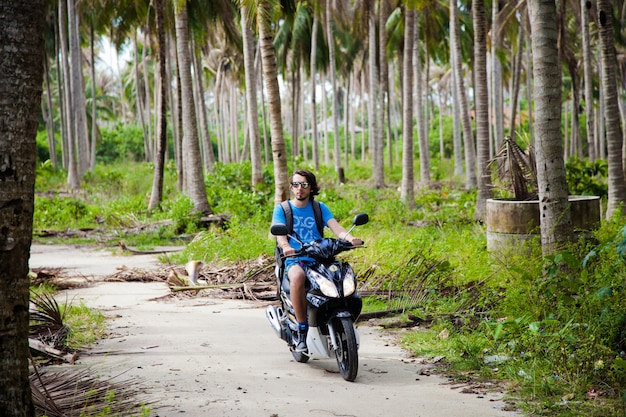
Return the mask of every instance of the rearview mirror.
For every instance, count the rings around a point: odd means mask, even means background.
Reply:
[[[272,235],[279,236],[285,236],[289,234],[289,232],[286,225],[281,223],[277,223],[273,225],[272,224],[270,231]]]
[[[369,219],[369,218],[368,214],[364,213],[361,213],[356,215],[353,221],[353,225],[356,226],[364,225],[364,224],[368,223]]]

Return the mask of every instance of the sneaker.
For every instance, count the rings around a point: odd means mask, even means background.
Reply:
[[[307,352],[308,350],[306,342],[307,335],[307,331],[298,331],[298,336],[296,340],[296,346],[295,351],[298,352]]]

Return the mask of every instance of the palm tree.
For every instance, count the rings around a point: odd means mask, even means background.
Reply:
[[[590,161],[595,161],[597,157],[595,146],[595,125],[593,99],[593,86],[592,53],[590,40],[589,15],[589,10],[592,4],[589,0],[581,0],[581,21],[582,55],[584,78],[585,116],[586,114],[586,130],[588,146],[588,154]]]
[[[426,114],[427,112],[424,105],[424,88],[428,88],[428,84],[423,81],[422,61],[420,55],[419,19],[417,17],[417,11],[416,9],[414,36],[413,41],[413,71],[415,75],[415,89],[414,93],[415,107],[415,111],[417,123],[417,127],[420,161],[420,182],[425,183],[430,182],[430,147],[428,135],[428,124]]]
[[[608,198],[606,215],[608,219],[616,212],[624,209],[620,208],[626,201],[626,190],[622,162],[622,136],[618,103],[616,73],[616,61],[614,41],[612,11],[610,2],[606,0],[597,0],[597,10],[602,72],[602,89],[604,96],[604,114],[608,153]]]
[[[89,159],[90,155],[86,113],[86,103],[84,83],[82,68],[82,55],[79,30],[80,28],[80,16],[77,12],[74,0],[67,0],[68,24],[70,56],[70,93],[72,98],[71,117],[74,124],[74,137],[72,138],[77,151],[77,166],[78,174],[81,175],[88,171],[90,164]]]
[[[43,37],[45,9],[43,0],[17,0],[3,3],[0,18],[0,43],[3,47],[3,57],[0,61],[0,89],[2,96],[0,111],[4,119],[0,126],[0,231],[0,271],[0,334],[0,349],[2,356],[0,363],[0,406],[3,415],[18,417],[29,417],[35,415],[30,387],[28,338],[29,326],[29,291],[28,262],[31,243],[34,206],[35,164],[35,142],[42,92],[44,47]]]
[[[246,109],[248,128],[250,139],[250,153],[252,169],[252,185],[256,186],[263,183],[263,178],[261,157],[257,102],[256,74],[254,70],[254,45],[253,34],[249,24],[248,10],[245,5],[241,7],[241,26],[243,41],[243,46],[246,86],[245,84],[247,103]]]
[[[403,104],[402,110],[403,118],[402,134],[403,142],[402,171],[401,194],[401,198],[412,210],[415,206],[414,194],[413,151],[413,52],[415,21],[415,10],[407,5],[405,12],[404,37],[403,74],[402,100]]]
[[[454,39],[454,47],[451,51],[453,58],[457,97],[459,101],[463,134],[463,138],[465,150],[466,186],[467,189],[475,189],[477,185],[476,174],[476,157],[474,145],[474,137],[470,117],[467,96],[464,81],[462,67],[461,47],[459,29],[459,18],[456,0],[450,0],[450,37]]]
[[[536,112],[535,120],[537,169],[537,177],[539,192],[541,227],[541,242],[544,255],[552,254],[573,237],[571,217],[568,207],[568,191],[565,173],[561,132],[561,78],[557,43],[556,6],[554,0],[530,0],[528,4],[532,36],[533,74],[535,89],[534,97]]]
[[[67,48],[69,42],[68,38],[67,5],[67,1],[59,1],[58,6],[59,35],[60,61],[60,72],[62,75],[63,82],[60,88],[62,92],[63,102],[62,108],[63,122],[66,134],[63,138],[63,148],[68,150],[66,151],[67,158],[66,165],[68,173],[68,184],[71,189],[76,189],[80,188],[80,178],[77,163],[76,148],[74,143],[75,131],[75,127],[71,113],[72,107],[73,109],[70,79],[69,52]]]
[[[384,163],[382,129],[380,127],[379,106],[379,99],[378,72],[376,62],[376,16],[374,6],[375,2],[366,2],[371,7],[367,10],[369,23],[368,30],[368,62],[369,76],[368,107],[369,131],[370,143],[372,147],[374,183],[376,188],[384,188]]]
[[[197,123],[193,93],[193,85],[191,75],[191,57],[187,5],[187,0],[182,0],[175,6],[175,12],[177,51],[181,86],[181,91],[183,123],[183,161],[185,181],[185,188],[194,205],[194,210],[201,213],[208,214],[213,213],[208,203],[204,181],[198,136]]]
[[[154,161],[155,165],[151,197],[149,202],[148,209],[153,210],[157,208],[162,202],[165,157],[167,148],[167,107],[168,89],[167,84],[168,78],[166,64],[166,49],[164,19],[164,0],[155,0],[154,5],[155,10],[158,54],[159,78],[160,82],[157,117],[157,132],[156,151]]]
[[[475,103],[477,156],[478,174],[478,190],[475,215],[476,219],[484,220],[486,200],[492,196],[491,181],[488,166],[490,157],[489,146],[489,112],[487,80],[487,42],[485,6],[483,0],[476,0],[471,3],[474,29],[474,70],[475,90],[474,97]]]
[[[287,167],[286,150],[283,133],[281,105],[279,88],[277,76],[277,67],[273,41],[273,34],[271,26],[271,15],[274,4],[272,0],[261,0],[258,4],[257,9],[257,13],[260,47],[262,56],[263,74],[267,94],[270,117],[270,122],[271,142],[274,165],[275,189],[275,203],[277,204],[288,199],[289,197],[288,171]]]
[[[319,170],[319,146],[317,124],[316,93],[317,87],[317,76],[316,72],[317,54],[317,41],[319,22],[318,12],[315,7],[316,2],[313,2],[313,15],[311,41],[310,60],[310,92],[311,114],[312,146],[312,154],[314,166],[316,171]]]
[[[341,165],[340,142],[338,124],[339,111],[338,108],[336,69],[335,46],[335,38],[333,34],[333,21],[332,17],[333,13],[333,9],[331,6],[331,0],[327,0],[325,14],[326,31],[328,48],[329,48],[329,69],[331,85],[332,100],[331,104],[334,150],[334,161],[339,183],[344,183],[345,179],[343,169]]]

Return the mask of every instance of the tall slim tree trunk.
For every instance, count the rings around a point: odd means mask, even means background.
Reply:
[[[95,168],[96,158],[97,123],[97,98],[96,75],[95,65],[96,57],[94,47],[95,41],[93,15],[90,24],[90,43],[91,63],[90,67],[91,73],[92,105],[91,120],[91,132],[89,168],[92,172]]]
[[[345,180],[344,172],[341,164],[340,141],[338,123],[338,104],[337,91],[336,70],[335,47],[332,20],[332,15],[333,9],[330,0],[328,0],[326,6],[326,20],[327,40],[329,51],[329,69],[331,81],[331,92],[332,100],[331,105],[333,130],[334,152],[334,162],[339,182],[344,184]]]
[[[518,33],[518,41],[516,50],[511,52],[514,56],[513,63],[513,71],[511,92],[510,119],[509,136],[515,137],[516,127],[516,122],[518,107],[518,100],[521,83],[521,75],[525,33],[524,26],[520,23]]]
[[[256,186],[263,183],[263,178],[259,129],[258,118],[257,95],[257,79],[254,64],[255,61],[254,54],[255,49],[254,44],[253,34],[248,22],[248,9],[244,6],[241,11],[241,22],[243,37],[243,46],[246,84],[247,112],[248,130],[250,138],[250,154],[252,173],[252,185]]]
[[[478,178],[478,189],[475,214],[476,220],[483,220],[486,212],[486,200],[492,197],[491,179],[488,165],[490,157],[489,146],[489,115],[487,73],[487,42],[485,6],[483,0],[473,0],[472,5],[472,12],[474,31],[474,65],[476,134]]]
[[[450,22],[451,38],[454,38],[454,48],[451,52],[454,56],[454,65],[456,88],[459,101],[459,109],[461,116],[465,156],[466,174],[466,188],[469,190],[476,189],[477,185],[476,174],[476,154],[474,144],[474,138],[470,116],[469,112],[468,99],[466,94],[462,69],[462,62],[460,45],[459,22],[458,12],[456,0],[450,0]]]
[[[502,44],[501,33],[501,22],[499,16],[499,1],[493,1],[492,6],[492,16],[491,41],[492,82],[493,88],[492,97],[494,128],[494,144],[493,149],[499,149],[500,145],[504,138],[504,115],[503,90],[503,82],[502,65],[498,56],[499,50]],[[484,206],[481,210],[484,211]]]
[[[143,89],[140,74],[140,62],[144,62],[142,58],[140,61],[139,54],[139,45],[137,37],[137,33],[138,29],[135,29],[133,37],[134,49],[133,60],[134,58],[134,69],[133,73],[135,78],[135,92],[136,112],[139,118],[139,122],[142,129],[145,158],[145,160],[149,160],[150,154],[150,143],[151,139],[148,133],[147,126],[147,122],[145,119],[143,96],[145,89]]]
[[[415,206],[414,194],[413,145],[413,52],[415,21],[415,10],[409,7],[405,9],[404,42],[404,49],[402,97],[402,112],[403,116],[402,137],[403,143],[402,166],[401,199],[412,210]]]
[[[289,175],[287,165],[285,144],[284,140],[282,122],[280,95],[277,74],[277,66],[273,42],[273,35],[268,17],[271,8],[269,0],[260,0],[258,7],[258,16],[259,38],[260,46],[262,57],[263,75],[266,86],[270,117],[270,123],[271,141],[274,166],[275,188],[275,203],[277,204],[289,198],[289,186],[288,181]]]
[[[450,58],[452,70],[451,79],[452,112],[453,126],[453,143],[454,165],[454,173],[456,176],[460,176],[464,174],[462,137],[461,130],[461,121],[459,99],[459,93],[457,85],[458,83],[456,71],[454,69],[456,66],[456,59],[455,54],[451,53]],[[450,36],[450,45],[451,51],[456,50],[456,42],[454,36]]]
[[[2,117],[0,124],[0,272],[0,394],[0,414],[10,417],[30,417],[35,415],[29,379],[29,288],[28,263],[32,237],[36,152],[36,136],[41,99],[43,76],[45,3],[40,0],[13,0],[3,4],[0,16],[0,44],[2,48],[2,58],[0,62],[0,113]]]
[[[390,13],[389,9],[388,0],[381,0],[379,4],[379,42],[378,46],[379,56],[378,60],[379,64],[380,100],[381,111],[378,121],[380,125],[381,139],[384,145],[384,135],[387,139],[388,156],[389,166],[392,167],[393,152],[391,152],[391,125],[389,117],[390,102],[389,85],[389,71],[387,59],[387,43],[388,38],[385,26]],[[385,123],[387,127],[385,130]]]
[[[82,69],[82,55],[79,32],[80,24],[80,16],[76,12],[74,0],[67,0],[68,10],[68,21],[71,75],[70,79],[72,102],[71,112],[74,125],[74,139],[76,144],[77,154],[77,164],[78,174],[81,175],[88,171],[90,165],[89,158],[89,143],[86,113],[85,84]]]
[[[54,122],[54,114],[52,104],[53,97],[52,96],[52,90],[50,82],[50,77],[48,61],[47,55],[44,59],[45,84],[46,90],[45,112],[46,118],[45,119],[48,137],[48,144],[51,164],[55,169],[58,167],[58,163],[56,151],[56,144]]]
[[[369,94],[368,101],[370,104],[369,110],[370,126],[369,130],[370,140],[370,146],[372,146],[374,183],[376,188],[382,188],[385,186],[384,181],[384,169],[383,140],[382,135],[378,136],[380,131],[379,126],[380,122],[379,115],[379,107],[378,74],[376,54],[376,17],[374,7],[369,10],[369,25],[368,30],[369,38],[369,46],[368,44],[369,54],[368,60],[369,66],[369,85]]]
[[[623,205],[626,201],[626,187],[622,162],[622,138],[618,103],[616,71],[617,63],[615,53],[612,12],[611,3],[607,0],[597,0],[597,10],[602,70],[602,87],[604,95],[604,114],[608,153],[608,197],[606,217],[609,218],[618,211],[625,212]]]
[[[415,27],[413,31],[414,35],[413,37],[412,62],[413,69],[412,71],[415,75],[415,111],[417,123],[417,129],[419,149],[420,165],[420,180],[424,185],[430,181],[430,150],[427,125],[427,118],[425,113],[423,97],[424,97],[424,87],[422,65],[420,55],[419,30],[417,14],[414,10],[415,15],[413,19]],[[391,148],[388,150],[391,152]]]
[[[69,62],[68,39],[68,25],[67,2],[62,0],[59,3],[59,35],[60,37],[59,48],[61,52],[61,71],[63,78],[63,85],[64,111],[66,130],[66,136],[63,140],[67,153],[68,186],[72,189],[80,189],[80,177],[77,162],[77,150],[75,140],[75,127],[72,110],[76,106],[73,102],[71,82],[71,74]]]
[[[316,171],[319,171],[319,145],[317,123],[316,95],[317,85],[317,73],[316,69],[317,51],[317,38],[319,22],[318,15],[314,10],[313,14],[312,33],[311,39],[310,66],[311,64],[310,75],[311,79],[310,86],[311,114],[312,147],[312,154],[314,166]]]
[[[191,58],[187,9],[187,0],[182,0],[175,9],[175,21],[177,41],[177,48],[181,85],[182,113],[184,122],[183,127],[183,142],[185,185],[189,196],[194,205],[194,210],[209,215],[212,211],[208,203],[203,174],[198,135],[197,122],[193,97],[193,87],[191,75]]]
[[[536,125],[537,175],[538,179],[542,251],[545,256],[552,254],[559,250],[565,242],[571,240],[573,233],[570,213],[568,207],[568,190],[566,181],[561,132],[561,69],[557,44],[556,6],[554,0],[530,0],[528,4],[532,36],[533,74],[535,89]]]
[[[150,210],[154,210],[159,207],[162,201],[163,193],[164,172],[165,158],[167,147],[167,118],[168,96],[168,81],[166,55],[166,47],[164,21],[164,0],[155,0],[154,6],[155,10],[158,56],[159,86],[159,96],[157,108],[157,122],[156,131],[157,137],[154,164],[155,164],[153,177],[152,190],[148,208]]]
[[[589,14],[590,10],[593,6],[590,0],[580,0],[580,12],[581,40],[583,53],[582,57],[583,65],[583,74],[585,86],[584,92],[585,96],[585,110],[587,134],[587,152],[590,161],[594,162],[597,158],[595,139],[595,123],[593,105],[593,67],[591,47],[591,37],[589,33]]]

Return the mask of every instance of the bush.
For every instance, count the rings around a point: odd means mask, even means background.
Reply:
[[[127,125],[119,124],[110,129],[102,128],[102,137],[97,147],[96,160],[99,163],[111,164],[115,162],[130,161],[140,162],[145,159],[143,132],[141,126],[135,125]]]

